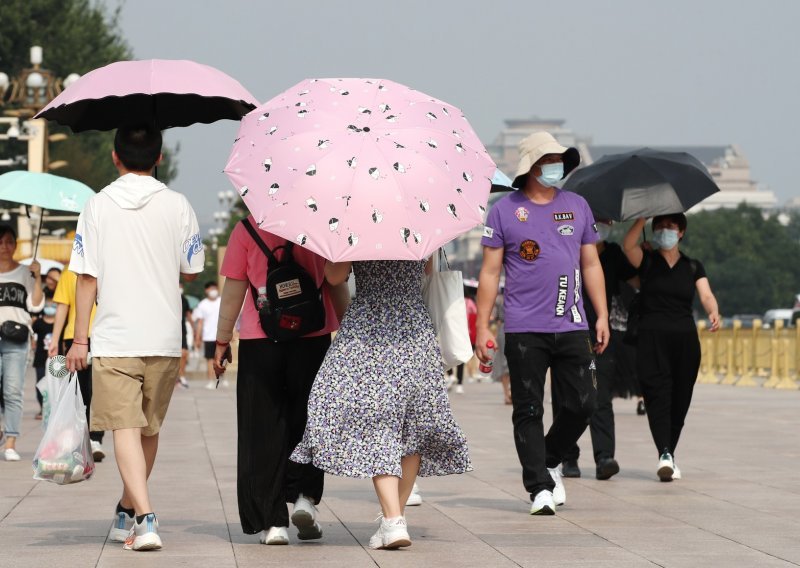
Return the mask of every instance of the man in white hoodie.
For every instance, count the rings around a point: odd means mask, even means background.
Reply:
[[[88,201],[79,219],[69,269],[78,274],[75,335],[66,363],[71,371],[85,369],[89,350],[88,329],[92,304],[98,300],[91,341],[93,390],[91,430],[113,430],[116,460],[123,484],[123,493],[116,510],[109,540],[124,542],[124,549],[149,550],[162,548],[157,519],[150,503],[147,482],[157,454],[158,436],[178,374],[181,352],[179,275],[190,281],[204,268],[204,254],[196,216],[187,199],[150,175],[161,159],[162,134],[152,126],[122,127],[116,133],[112,158],[121,176]]]

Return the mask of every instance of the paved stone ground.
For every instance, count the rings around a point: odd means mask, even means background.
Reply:
[[[32,480],[30,461],[41,433],[34,419],[33,381],[29,379],[23,433],[18,445],[24,460],[18,463],[0,462],[0,567],[131,567],[370,566],[526,566],[547,567],[742,566],[763,567],[800,565],[800,441],[800,393],[699,384],[679,451],[683,480],[668,484],[658,482],[654,472],[657,459],[644,418],[635,415],[633,401],[616,400],[618,457],[623,471],[610,481],[595,481],[588,433],[582,440],[584,478],[567,481],[568,502],[555,517],[530,517],[512,439],[509,407],[502,404],[499,384],[467,384],[465,395],[452,395],[454,410],[469,439],[475,470],[471,474],[421,480],[424,504],[406,511],[414,546],[402,551],[371,551],[365,548],[379,510],[369,481],[326,478],[326,495],[319,512],[326,536],[320,543],[297,543],[293,529],[291,546],[267,548],[240,531],[235,492],[235,390],[206,391],[197,379],[189,390],[175,392],[151,486],[166,547],[160,552],[132,553],[105,539],[120,486],[112,456],[102,463],[91,481],[64,487]]]

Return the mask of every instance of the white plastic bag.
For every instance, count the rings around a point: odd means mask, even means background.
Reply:
[[[440,248],[439,258],[434,258],[434,269],[431,274],[426,276],[423,283],[423,298],[430,314],[439,344],[445,371],[472,359],[473,354],[472,346],[470,341],[463,289],[463,281],[461,271],[450,271],[446,258]]]
[[[57,403],[52,403],[48,423],[33,460],[34,479],[48,481],[62,485],[79,482],[88,479],[93,473],[95,466],[90,446],[89,431],[86,419],[86,412],[76,374],[72,374],[68,379],[59,378],[65,385],[60,389]]]

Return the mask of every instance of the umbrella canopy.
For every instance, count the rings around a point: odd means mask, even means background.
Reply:
[[[64,211],[77,213],[81,212],[87,200],[96,194],[91,188],[84,184],[75,180],[50,174],[24,171],[13,171],[0,175],[0,200],[8,201],[33,206],[37,206],[47,210]]]
[[[196,123],[211,123],[221,119],[237,120],[258,105],[257,101],[239,82],[215,68],[187,60],[154,60],[120,61],[91,71],[73,83],[36,115],[68,126],[75,132],[90,130],[110,130],[132,123],[153,123],[160,129],[190,125]]]
[[[245,116],[225,171],[257,221],[260,228],[296,242],[333,261],[423,259],[439,247],[482,222],[492,177],[497,168],[460,110],[441,101],[397,83],[379,79],[315,79],[303,81]]]
[[[591,165],[576,171],[567,179],[564,189],[580,194],[586,199],[596,217],[621,221],[636,218],[683,212],[719,190],[711,175],[699,160],[684,152],[669,152],[643,148],[626,153],[606,155]]]

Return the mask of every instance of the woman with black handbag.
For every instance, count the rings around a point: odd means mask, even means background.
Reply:
[[[653,221],[652,251],[643,250],[637,242],[645,226],[645,219],[638,219],[630,228],[623,241],[624,252],[631,264],[639,270],[641,284],[638,333],[636,341],[637,355],[637,371],[647,411],[649,425],[659,456],[657,474],[660,480],[666,482],[682,478],[674,459],[675,451],[690,404],[700,364],[700,345],[692,311],[692,304],[697,294],[709,318],[711,331],[716,331],[720,324],[718,306],[702,264],[684,255],[679,249],[679,243],[686,231],[687,221],[683,213],[656,216]]]
[[[6,461],[19,461],[20,457],[15,448],[16,440],[19,435],[23,406],[23,391],[30,336],[31,317],[30,312],[40,312],[44,306],[44,296],[40,281],[40,264],[34,260],[30,266],[24,266],[15,261],[13,257],[16,249],[16,233],[10,226],[0,226],[0,369],[5,407],[3,431],[0,435],[0,441],[5,437],[4,457]]]

